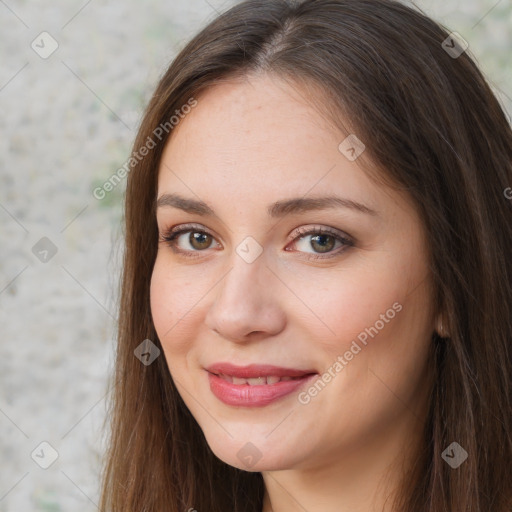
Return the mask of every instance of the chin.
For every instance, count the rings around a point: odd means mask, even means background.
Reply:
[[[293,466],[293,462],[287,453],[280,453],[273,447],[269,447],[260,449],[254,444],[249,441],[240,445],[236,443],[229,445],[225,444],[221,446],[213,445],[209,445],[214,455],[225,463],[244,471],[252,472],[273,471],[289,469]]]

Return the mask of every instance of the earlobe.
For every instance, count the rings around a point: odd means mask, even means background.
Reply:
[[[449,334],[442,314],[439,314],[436,323],[436,327],[435,331],[438,336],[444,339],[449,338]]]

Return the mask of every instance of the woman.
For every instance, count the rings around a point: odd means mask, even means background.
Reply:
[[[126,195],[126,240],[110,447],[103,475],[102,511],[327,511],[504,512],[512,510],[511,455],[512,232],[510,190],[512,183],[512,133],[504,113],[469,54],[463,40],[412,8],[390,0],[307,0],[300,2],[248,0],[220,15],[185,47],[163,76],[149,104],[136,139]]]

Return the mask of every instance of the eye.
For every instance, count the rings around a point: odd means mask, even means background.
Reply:
[[[293,245],[302,244],[303,249],[313,248],[317,253],[309,253],[308,259],[325,259],[334,257],[338,255],[348,247],[353,246],[354,242],[350,238],[339,232],[330,228],[318,227],[320,228],[300,228],[294,232]],[[159,241],[169,246],[174,252],[191,258],[200,256],[200,252],[210,248],[215,238],[210,232],[199,226],[195,225],[182,225],[177,228],[170,229],[162,234]],[[337,249],[333,254],[332,252],[337,242],[339,244]],[[310,241],[306,242],[307,237],[311,237]],[[285,250],[290,251],[287,247]]]
[[[195,225],[189,225],[182,225],[177,228],[170,229],[161,235],[160,241],[166,243],[176,253],[182,254],[187,257],[195,257],[200,255],[190,253],[201,252],[210,247],[214,238],[209,232]],[[185,233],[189,235],[180,240]],[[180,247],[180,241],[185,245]],[[192,250],[188,249],[192,246]]]
[[[302,244],[304,249],[312,248],[319,252],[307,258],[311,259],[325,259],[334,257],[345,251],[347,247],[355,246],[353,240],[345,235],[337,231],[330,228],[318,227],[320,228],[300,228],[293,234],[299,234],[298,241],[294,241],[294,245]],[[332,251],[337,242],[339,243],[338,249],[333,254]],[[308,237],[311,237],[308,242]]]

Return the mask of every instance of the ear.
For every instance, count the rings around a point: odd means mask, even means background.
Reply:
[[[438,335],[442,338],[449,338],[449,333],[447,324],[446,317],[443,313],[439,313],[437,316],[435,324],[435,330]]]

